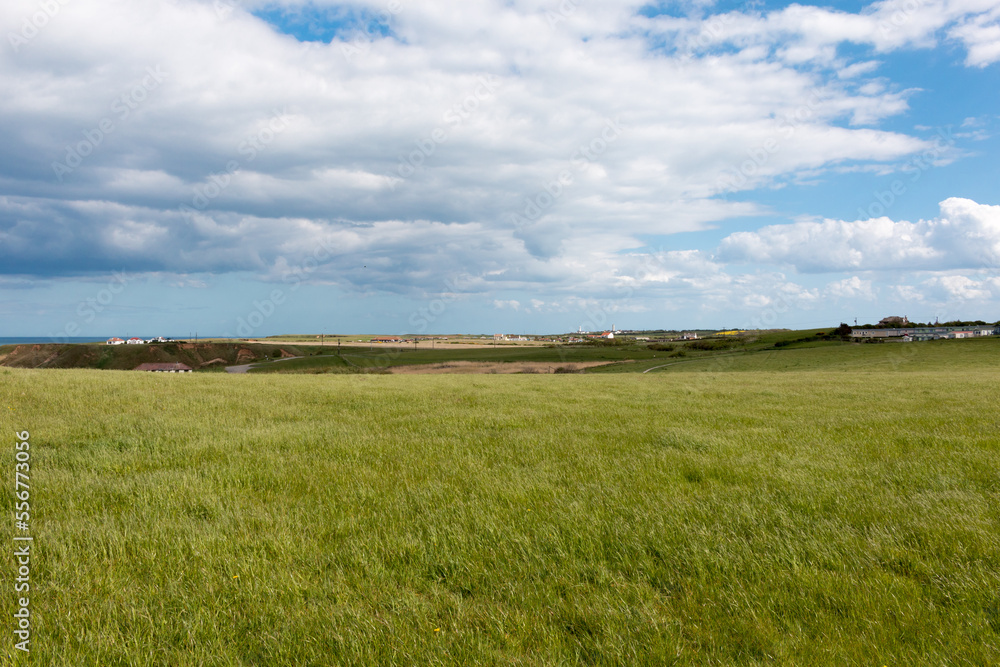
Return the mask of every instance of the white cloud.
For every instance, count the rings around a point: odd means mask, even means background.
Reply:
[[[1000,8],[994,6],[990,12],[968,17],[949,30],[949,36],[963,42],[968,52],[966,60],[967,65],[977,67],[984,67],[1000,61]]]
[[[716,50],[721,44],[731,44],[746,50],[763,45],[788,64],[813,63],[836,67],[840,62],[836,46],[846,43],[872,46],[876,51],[885,53],[904,47],[934,47],[938,41],[937,32],[950,27],[948,36],[963,43],[969,51],[968,65],[981,66],[995,61],[994,49],[996,40],[992,30],[996,20],[997,9],[993,0],[885,0],[873,3],[858,14],[815,6],[794,4],[779,10],[759,14],[731,12],[706,23],[688,18],[658,17],[644,22],[647,29],[659,34],[676,35],[695,52]]]
[[[189,223],[171,212],[194,201],[232,243],[219,265],[198,270],[231,270],[234,256],[248,257],[240,266],[266,267],[268,254],[234,219],[272,220],[264,237],[283,236],[289,243],[309,229],[289,220],[341,220],[361,226],[396,220],[424,230],[421,220],[451,225],[479,225],[497,237],[515,237],[539,260],[600,248],[634,248],[636,235],[697,231],[732,216],[755,214],[754,205],[711,198],[720,191],[743,190],[848,164],[893,163],[927,148],[927,142],[900,133],[842,127],[845,118],[864,125],[906,110],[908,93],[883,85],[855,90],[838,79],[800,71],[766,50],[714,54],[681,62],[671,54],[649,53],[637,26],[667,29],[671,22],[637,18],[642,2],[582,2],[553,24],[551,2],[407,3],[390,19],[392,37],[374,36],[350,59],[342,52],[348,41],[302,45],[236,6],[218,13],[212,3],[189,0],[125,4],[98,0],[67,4],[19,53],[0,56],[0,76],[8,84],[0,113],[9,158],[29,165],[0,179],[7,192],[31,193],[41,201],[108,202],[145,209],[167,235],[149,269],[192,270],[190,257],[202,256]],[[734,14],[683,23],[697,35],[720,25],[719,40],[762,39],[776,45],[790,33],[801,34],[806,49],[864,37],[873,31],[871,16],[795,7],[764,15]],[[514,231],[509,220],[564,172],[571,180],[531,226]],[[58,183],[51,164],[64,161],[105,118],[115,127]],[[10,0],[0,12],[0,34],[19,30],[22,19],[37,10],[34,0]],[[150,68],[163,73],[163,81],[123,116],[112,109],[146,77]],[[100,237],[107,221],[75,205],[74,236]],[[109,264],[116,248],[135,254],[141,241],[134,229],[105,244]],[[837,71],[862,80],[874,65],[838,62]],[[318,3],[314,5],[382,11],[384,2]],[[305,7],[305,2],[268,3],[268,8]],[[620,130],[608,136],[608,122],[617,119]],[[477,34],[476,48],[468,48],[468,34]]]
[[[940,269],[996,260],[1000,252],[995,208],[957,199],[943,201],[941,218],[929,221],[804,222],[729,236],[716,257],[699,250],[646,250],[648,239],[701,230],[767,211],[758,204],[719,195],[822,179],[835,172],[889,172],[934,146],[921,137],[876,126],[907,111],[913,92],[876,75],[884,56],[896,48],[933,45],[943,33],[967,46],[967,65],[979,68],[995,61],[995,2],[927,0],[911,13],[912,0],[876,3],[858,14],[798,5],[770,12],[712,13],[711,2],[692,7],[688,18],[641,18],[639,0],[578,0],[568,12],[545,0],[406,2],[381,33],[356,42],[348,31],[325,43],[301,44],[246,11],[246,7],[379,13],[384,0],[221,3],[178,0],[137,3],[92,0],[65,4],[28,43],[0,52],[0,142],[0,272],[29,275],[84,275],[116,269],[182,274],[246,272],[269,281],[300,279],[353,291],[440,294],[450,276],[468,275],[461,289],[501,308],[546,312],[600,306],[603,312],[673,309],[687,304],[724,313],[733,308],[772,309],[785,302],[810,309],[824,297],[869,298],[879,287],[852,274],[884,267]],[[853,276],[822,286],[795,284],[776,271],[735,273],[726,260],[789,265],[801,271],[846,271]],[[0,35],[16,34],[38,8],[36,0],[7,0],[0,11]],[[881,55],[847,58],[841,45],[866,44]],[[150,68],[165,73],[161,84],[135,96]],[[71,169],[56,176],[54,162]]]
[[[1000,206],[982,205],[967,199],[951,198],[940,203],[941,217],[914,223],[883,218],[852,222],[833,220],[818,222],[803,222],[765,227],[755,232],[740,232],[729,236],[719,245],[718,257],[724,261],[790,265],[802,272],[826,272],[872,270],[943,270],[961,268],[1000,267]]]
[[[824,291],[827,295],[837,298],[847,299],[858,298],[868,301],[875,301],[877,294],[873,288],[871,280],[864,280],[856,276],[829,283]]]
[[[926,301],[923,293],[915,287],[911,285],[899,285],[893,287],[892,291],[899,301],[919,303]]]
[[[945,275],[932,278],[923,283],[925,293],[931,298],[940,302],[955,301],[984,301],[1000,294],[1000,282],[995,278],[976,280],[964,275]]]

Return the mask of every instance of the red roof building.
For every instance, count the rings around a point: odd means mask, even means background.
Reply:
[[[180,373],[188,373],[192,372],[192,368],[182,363],[145,363],[136,367],[134,370],[138,371],[157,372]]]

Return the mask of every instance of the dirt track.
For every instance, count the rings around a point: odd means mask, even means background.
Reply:
[[[467,342],[431,341],[419,341],[416,348],[420,350],[481,349],[494,348],[493,341],[480,343]],[[414,343],[385,343],[349,342],[344,341],[340,344],[344,347],[372,349],[393,349],[397,348],[414,349]],[[512,343],[509,342],[497,345],[496,349],[519,347],[538,347],[552,344],[551,342],[533,341]],[[286,342],[282,343],[299,347],[316,347],[321,346],[321,342]],[[274,345],[275,342],[264,340],[250,340],[246,342]],[[337,342],[328,340],[322,345],[326,347],[337,347]]]
[[[554,373],[558,369],[565,369],[571,372],[581,371],[586,368],[604,365],[612,362],[584,362],[562,363],[538,362],[487,362],[453,361],[441,363],[397,366],[390,369],[391,374],[515,374],[519,373],[540,374]]]

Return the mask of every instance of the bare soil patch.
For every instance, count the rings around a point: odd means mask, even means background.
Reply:
[[[587,368],[604,365],[613,362],[581,362],[561,363],[539,362],[490,362],[452,361],[440,363],[397,366],[390,369],[391,374],[516,374],[520,373],[531,374],[550,374],[558,372],[580,372]]]
[[[340,341],[342,347],[373,349],[391,349],[402,348],[410,350],[415,349],[475,349],[498,348],[527,347],[539,347],[554,344],[546,341],[529,341],[505,342],[495,346],[492,341],[474,341],[468,340],[462,341],[420,340],[416,346],[411,342],[407,343],[377,343],[353,341]],[[298,347],[338,347],[338,342],[327,339],[323,344],[319,341],[282,341],[281,344],[290,345]],[[277,343],[265,339],[247,339],[247,343],[252,343],[273,345]]]

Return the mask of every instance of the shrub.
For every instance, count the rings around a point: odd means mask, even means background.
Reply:
[[[736,341],[729,339],[707,339],[705,340],[698,340],[686,342],[686,347],[693,349],[707,351],[724,350],[733,347],[736,343]]]
[[[591,339],[585,342],[585,344],[602,347],[608,347],[628,345],[631,342],[623,338],[616,338],[614,339]]]

